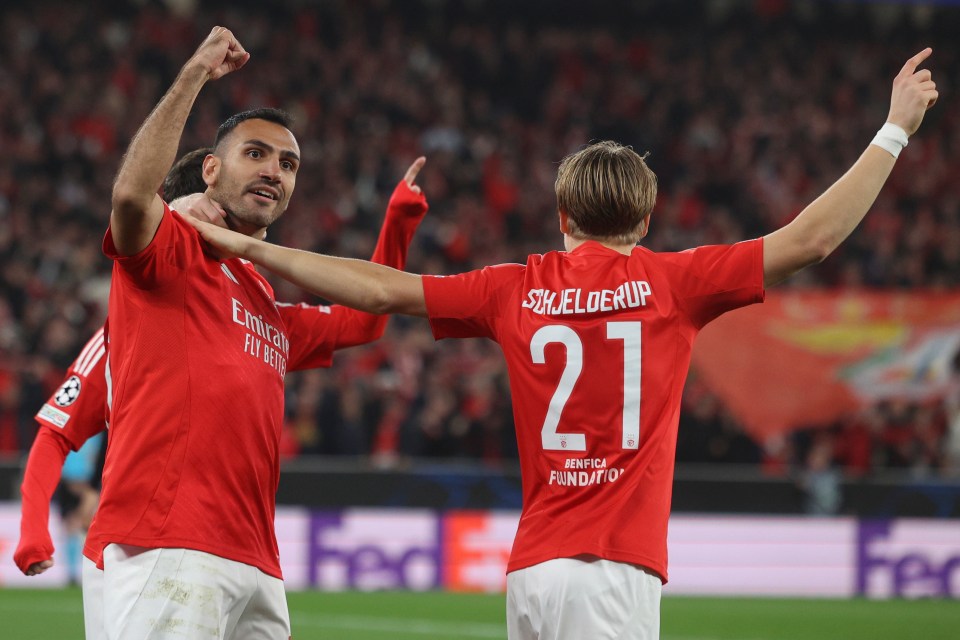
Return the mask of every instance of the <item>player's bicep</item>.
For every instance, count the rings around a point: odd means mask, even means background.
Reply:
[[[778,283],[804,268],[818,261],[819,257],[815,250],[809,247],[799,225],[789,224],[763,237],[763,274],[765,287]]]
[[[162,220],[164,213],[164,204],[160,197],[155,195],[147,207],[143,208],[116,202],[111,212],[110,225],[113,244],[117,254],[121,256],[129,256],[137,254],[147,247],[153,239]]]

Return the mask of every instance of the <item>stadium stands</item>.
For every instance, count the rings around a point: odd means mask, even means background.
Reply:
[[[935,49],[934,67],[955,68],[959,57],[957,10],[849,4],[769,2],[734,3],[598,2],[359,2],[182,2],[156,3],[13,3],[0,14],[0,429],[0,451],[26,451],[33,438],[35,413],[84,342],[103,321],[110,264],[100,253],[113,174],[134,130],[210,23],[231,26],[254,57],[246,69],[201,96],[184,136],[183,150],[211,143],[205,137],[227,114],[256,105],[279,106],[294,114],[305,160],[290,209],[269,235],[284,245],[354,257],[369,256],[390,189],[416,154],[429,157],[421,180],[432,206],[411,250],[410,270],[446,274],[496,262],[516,261],[558,234],[552,185],[558,159],[592,139],[611,138],[649,152],[661,186],[648,246],[663,251],[759,236],[784,223],[837,177],[872,136],[885,114],[890,77],[905,56],[928,44]],[[476,458],[494,463],[515,456],[505,370],[494,345],[474,341],[435,345],[424,321],[393,318],[384,341],[337,355],[335,369],[288,376],[286,454],[362,455],[387,468],[408,457]],[[952,99],[937,107],[902,159],[873,213],[838,254],[788,283],[794,287],[955,290],[960,279],[960,102]],[[752,441],[705,386],[695,380],[688,389],[679,453],[680,461],[755,463],[777,475],[826,456],[827,466],[862,475],[890,466],[937,473],[949,468],[946,438],[951,413],[942,404],[884,405],[823,430],[765,442]],[[297,302],[304,294],[277,281],[278,298]]]

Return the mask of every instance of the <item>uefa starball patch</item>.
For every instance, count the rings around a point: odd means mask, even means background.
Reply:
[[[75,402],[79,396],[82,384],[79,376],[73,375],[64,382],[54,396],[54,400],[57,405],[61,407],[65,407],[69,406]]]

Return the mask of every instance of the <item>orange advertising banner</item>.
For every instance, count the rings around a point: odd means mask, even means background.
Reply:
[[[799,291],[768,292],[766,302],[728,313],[706,327],[698,337],[694,349],[692,366],[697,375],[712,389],[752,435],[758,438],[799,428],[825,425],[867,404],[894,397],[924,402],[945,395],[955,377],[952,364],[960,345],[960,292],[916,293]]]
[[[515,513],[470,511],[449,511],[442,520],[445,551],[442,569],[442,584],[451,591],[466,592],[502,592],[506,590],[506,568],[518,526],[518,520]]]

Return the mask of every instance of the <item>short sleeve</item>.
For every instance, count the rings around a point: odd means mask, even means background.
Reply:
[[[277,308],[283,321],[290,343],[288,367],[291,371],[315,368],[326,368],[332,365],[333,353],[336,347],[338,321],[334,316],[335,307],[326,306],[314,306],[303,304],[295,304],[277,303]]]
[[[118,271],[136,287],[142,289],[150,289],[163,286],[172,279],[176,278],[196,260],[204,256],[198,233],[184,221],[181,215],[164,203],[164,213],[154,237],[146,247],[135,255],[123,256],[118,253],[114,244],[110,227],[106,232],[102,246],[103,253],[119,267]]]
[[[63,435],[75,452],[90,438],[106,429],[106,380],[105,376],[106,354],[103,330],[99,330],[87,343],[69,370],[64,381],[34,416],[38,423]]]
[[[674,254],[670,269],[671,285],[682,307],[686,309],[693,324],[699,328],[728,311],[763,301],[765,294],[763,283],[763,242],[761,238],[729,245],[715,245],[705,246]]]
[[[483,269],[450,276],[423,276],[424,294],[431,328],[436,339],[449,338],[486,337],[497,340],[497,325],[502,313],[503,304],[511,292],[522,283],[525,266],[517,264],[490,266]]]

